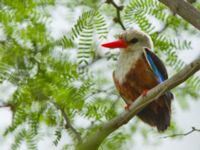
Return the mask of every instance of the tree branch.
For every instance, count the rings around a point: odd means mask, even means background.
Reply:
[[[120,114],[111,120],[101,125],[98,131],[89,137],[81,144],[77,147],[77,150],[87,150],[91,148],[92,146],[93,150],[97,150],[100,145],[105,138],[110,134],[126,123],[131,119],[140,111],[146,106],[153,101],[162,95],[167,91],[172,90],[170,89],[174,88],[186,80],[196,72],[200,69],[200,55],[198,58],[188,65],[184,67],[181,71],[161,84],[158,85],[149,91],[145,97],[143,96],[138,97],[134,103],[130,106],[130,110],[129,111],[125,111]]]
[[[0,109],[3,108],[10,108],[10,109],[13,113],[16,107],[16,104],[14,104],[14,105],[8,102],[9,103],[3,103],[0,105]]]
[[[4,105],[0,105],[0,108],[11,107],[11,105],[9,104],[2,104]]]
[[[193,128],[189,131],[185,133],[175,134],[169,135],[161,138],[166,138],[180,136],[186,136],[194,132],[200,132],[200,129],[198,129],[194,127],[191,127]]]
[[[78,143],[81,143],[82,141],[81,135],[80,134],[72,125],[69,118],[63,108],[58,104],[54,101],[51,101],[51,102],[57,109],[61,111],[63,117],[66,123],[65,127],[66,129],[70,129],[74,134],[78,140]]]
[[[190,4],[191,2],[191,4],[196,2],[198,0],[187,0]]]
[[[85,69],[86,68],[101,60],[104,59],[105,59],[107,58],[99,55],[97,55],[97,57],[92,60],[92,61],[85,65],[81,66],[78,67],[79,70]]]
[[[179,15],[184,19],[190,23],[195,27],[200,30],[200,12],[189,3],[183,0],[158,0],[162,3],[169,7],[173,12],[178,14]]]
[[[123,30],[127,30],[126,29],[121,19],[121,16],[120,11],[124,10],[123,9],[123,6],[119,6],[113,1],[115,0],[107,0],[106,3],[111,4],[116,8],[117,17],[115,18],[114,19],[115,22],[119,23]]]

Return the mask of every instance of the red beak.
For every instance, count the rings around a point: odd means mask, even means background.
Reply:
[[[126,48],[128,46],[127,42],[121,39],[119,40],[117,40],[115,41],[102,44],[100,45],[107,48]]]

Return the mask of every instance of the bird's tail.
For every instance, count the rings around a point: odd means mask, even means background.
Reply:
[[[153,126],[157,127],[158,131],[163,132],[161,131],[165,131],[168,128],[170,124],[171,112],[171,102],[173,98],[173,94],[170,92],[166,92],[165,94],[160,97],[159,98],[159,99],[151,103],[141,111],[138,115],[139,118],[148,124],[152,126]]]

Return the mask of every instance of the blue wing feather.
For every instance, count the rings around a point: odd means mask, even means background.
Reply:
[[[163,76],[160,72],[152,59],[152,58],[149,54],[148,52],[147,54],[147,58],[149,62],[154,73],[159,80],[159,82],[163,82],[164,80]]]
[[[154,72],[155,75],[158,79],[160,83],[167,79],[168,77],[166,69],[164,65],[160,59],[152,52],[148,49],[146,47],[145,49],[146,57],[148,62],[149,62],[150,67],[151,67],[153,72]]]

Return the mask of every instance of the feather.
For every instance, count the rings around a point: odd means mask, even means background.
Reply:
[[[167,71],[162,61],[151,51],[147,48],[144,48],[144,53],[147,61],[155,75],[158,79],[160,83],[169,78],[168,77]]]

